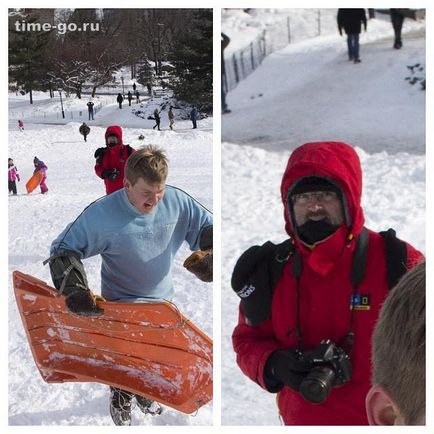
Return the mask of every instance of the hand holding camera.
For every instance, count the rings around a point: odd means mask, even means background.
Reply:
[[[352,374],[352,367],[350,359],[347,353],[340,347],[329,340],[324,340],[312,351],[303,353],[296,350],[280,350],[273,353],[268,360],[265,367],[265,374],[283,383],[299,393],[308,401],[314,403],[321,403],[325,401],[331,392],[332,387],[338,387],[350,381]]]

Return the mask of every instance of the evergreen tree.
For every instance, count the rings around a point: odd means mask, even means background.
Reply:
[[[152,85],[153,85],[154,77],[154,73],[153,68],[149,61],[145,60],[146,61],[143,61],[139,64],[137,66],[136,78],[138,83],[146,86],[148,83]]]
[[[30,30],[26,29],[22,30],[17,30],[14,23],[36,25],[40,22],[37,17],[23,11],[19,20],[14,19],[10,20],[9,27],[9,81],[15,81],[17,85],[23,87],[29,94],[31,104],[33,104],[33,90],[43,87],[45,87],[46,76],[47,50],[50,36],[50,32],[39,30],[35,27]]]
[[[175,96],[180,100],[196,104],[200,109],[208,112],[212,112],[212,88],[213,66],[213,56],[212,52],[213,42],[212,9],[198,9],[193,12],[191,21],[178,36],[173,49],[170,55],[170,59],[175,67],[175,77],[169,85],[174,91]]]

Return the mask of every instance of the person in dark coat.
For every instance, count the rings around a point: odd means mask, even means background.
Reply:
[[[117,99],[118,105],[119,103],[119,108],[122,109],[122,103],[124,99],[122,95],[120,94],[122,93],[118,93]]]
[[[129,106],[131,106],[131,102],[133,97],[131,92],[129,90],[127,96],[127,97],[129,104]]]
[[[90,100],[87,104],[88,110],[88,120],[94,120],[94,103],[91,101]]]
[[[159,131],[160,131],[160,115],[158,110],[157,107],[154,111],[154,118],[156,122],[156,123],[153,127],[154,130],[157,126]]]
[[[139,91],[135,91],[136,101],[137,105],[140,101],[140,95]]]
[[[150,83],[148,82],[146,86],[147,86],[148,95],[151,96],[152,96],[152,87]]]
[[[197,127],[197,110],[195,106],[193,106],[191,111],[190,114],[190,118],[192,122],[193,126],[193,129],[196,129]]]
[[[223,33],[221,33],[221,95],[222,113],[229,113],[230,111],[228,108],[226,101],[227,85],[227,79],[225,69],[224,53],[224,49],[229,45],[230,41],[229,37]]]
[[[402,13],[402,9],[390,9],[390,13],[392,25],[394,30],[394,43],[393,47],[394,49],[398,49],[402,48],[402,44],[401,33],[403,24],[405,17],[406,16]]]
[[[79,129],[80,134],[82,134],[84,138],[84,141],[87,142],[87,136],[90,132],[90,128],[84,121],[83,123]]]
[[[134,93],[136,90],[136,83],[133,83],[133,87],[132,85],[133,88]]]
[[[364,9],[357,9],[354,8],[350,9],[338,9],[337,19],[339,32],[341,36],[343,29],[347,35],[348,52],[349,60],[355,63],[360,63],[359,50],[359,35],[361,32],[361,27],[363,22],[365,32],[367,28],[367,21],[365,11]]]

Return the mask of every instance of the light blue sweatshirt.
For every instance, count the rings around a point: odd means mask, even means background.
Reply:
[[[101,276],[101,295],[108,300],[126,299],[124,301],[145,297],[161,299],[168,299],[173,295],[172,270],[173,258],[183,242],[187,241],[191,250],[198,250],[200,235],[203,229],[212,225],[212,217],[207,211],[185,193],[171,186],[166,186],[165,194],[150,214],[141,214],[130,202],[124,189],[119,190],[93,203],[52,242],[51,254],[63,250],[73,251],[82,259],[100,254],[102,259]]]

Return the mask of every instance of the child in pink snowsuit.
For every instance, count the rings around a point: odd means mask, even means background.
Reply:
[[[44,194],[49,191],[45,183],[46,179],[46,170],[48,169],[44,162],[40,160],[36,157],[34,157],[33,164],[34,162],[35,169],[33,173],[41,172],[42,176],[42,179],[40,183],[41,193]]]
[[[18,124],[20,131],[23,131],[24,129],[24,125],[22,120],[18,120]]]
[[[20,181],[20,177],[17,170],[16,166],[15,166],[12,158],[8,158],[8,185],[9,193],[13,193],[13,195],[17,195],[16,180]]]

